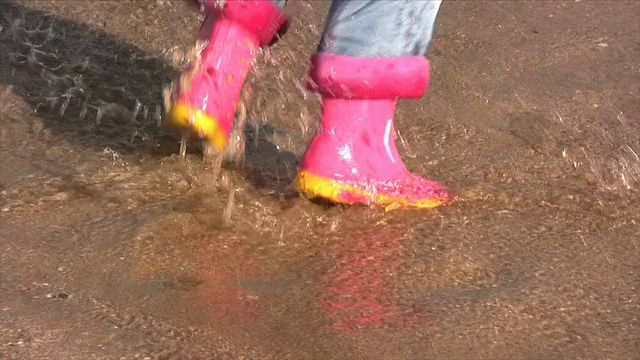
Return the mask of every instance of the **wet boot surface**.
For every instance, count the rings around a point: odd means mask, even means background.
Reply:
[[[443,2],[428,58],[433,66],[429,91],[420,101],[401,101],[396,116],[399,148],[409,169],[453,188],[457,197],[453,204],[429,210],[392,211],[309,203],[290,189],[299,158],[316,129],[319,99],[302,91],[308,58],[315,51],[329,3],[316,1],[289,3],[292,18],[288,34],[261,57],[242,94],[247,110],[244,160],[222,168],[203,160],[199,141],[190,138],[185,158],[179,156],[180,137],[158,128],[163,88],[177,72],[175,50],[190,47],[201,18],[181,1],[94,2],[90,1],[2,1],[0,10],[0,359],[630,359],[637,357],[639,332],[640,202],[640,91],[639,2],[627,1],[485,1]]]

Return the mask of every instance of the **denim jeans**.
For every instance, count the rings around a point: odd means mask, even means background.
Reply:
[[[442,0],[333,0],[331,5],[323,34],[317,51],[333,54],[366,57],[386,57],[421,56],[425,54],[432,37],[435,22]],[[286,0],[273,0],[281,7],[285,6]]]

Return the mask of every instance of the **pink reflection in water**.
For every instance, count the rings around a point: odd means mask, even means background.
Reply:
[[[268,304],[258,295],[241,285],[242,280],[256,277],[256,267],[254,259],[247,254],[237,254],[220,253],[213,255],[203,255],[202,264],[209,264],[209,269],[199,274],[198,278],[203,282],[195,289],[197,302],[214,320],[236,325],[247,324],[252,324],[268,315]],[[242,256],[242,260],[237,258]]]
[[[405,238],[404,233],[397,229],[389,228],[376,231],[354,233],[333,249],[332,253],[336,260],[335,266],[326,274],[319,289],[321,306],[327,313],[332,323],[331,328],[343,332],[365,329],[404,329],[416,326],[420,323],[419,317],[410,309],[403,309],[399,304],[401,300],[394,287],[397,276]]]

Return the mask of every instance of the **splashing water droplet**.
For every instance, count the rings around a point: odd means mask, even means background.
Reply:
[[[171,110],[172,100],[172,90],[170,85],[166,85],[163,89],[162,95],[164,108],[167,112]]]
[[[102,105],[100,105],[96,114],[96,118],[95,120],[96,126],[99,126],[101,122],[101,120],[104,114],[104,109]]]
[[[132,113],[131,120],[132,123],[135,123],[138,115],[142,106],[142,105],[139,100],[136,100],[134,110]]]
[[[79,120],[84,120],[84,119],[86,116],[88,109],[88,108],[85,102],[82,107],[78,117]]]
[[[64,116],[64,114],[66,111],[69,105],[70,101],[70,97],[67,97],[63,104],[62,103],[61,107],[59,111],[59,115],[61,116]]]
[[[404,138],[400,132],[401,131],[396,130],[396,134],[399,138],[404,149],[405,149],[407,157],[414,159],[417,157],[417,154],[413,152],[408,141]]]
[[[223,212],[223,222],[224,226],[228,226],[231,225],[232,221],[232,217],[235,203],[235,197],[236,189],[231,188],[229,192],[229,194],[226,205]]]
[[[188,134],[187,132],[183,132],[182,135],[180,148],[179,153],[182,158],[186,157],[187,142]]]
[[[159,127],[161,126],[162,118],[162,110],[160,105],[156,105],[154,115],[154,117],[156,121],[157,126]]]

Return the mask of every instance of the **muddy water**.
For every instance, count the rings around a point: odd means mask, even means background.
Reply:
[[[0,3],[0,291],[0,358],[15,359],[249,359],[436,359],[485,358],[552,359],[556,358],[631,359],[638,350],[639,327],[640,205],[639,45],[636,38],[640,8],[637,2],[445,2],[430,53],[433,78],[428,95],[422,101],[402,102],[397,119],[408,167],[453,187],[459,197],[452,205],[433,210],[385,212],[361,207],[329,207],[307,203],[289,188],[298,158],[317,124],[318,99],[301,90],[307,59],[314,49],[327,4],[300,1],[289,4],[294,20],[287,37],[262,56],[243,96],[247,106],[246,155],[241,162],[226,165],[220,178],[214,178],[214,165],[203,161],[198,141],[190,139],[186,158],[178,156],[180,138],[157,129],[162,89],[176,71],[171,61],[174,49],[189,46],[199,17],[175,1],[118,2],[7,2]]]

